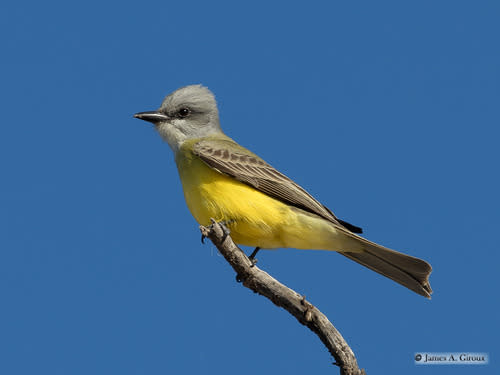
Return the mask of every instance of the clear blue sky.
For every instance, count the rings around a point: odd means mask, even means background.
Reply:
[[[0,373],[12,375],[51,374],[174,374],[337,373],[320,341],[285,312],[235,282],[233,272],[211,244],[201,245],[198,227],[185,206],[170,149],[148,124],[132,118],[133,113],[157,108],[164,95],[181,86],[200,82],[217,95],[223,128],[231,136],[300,183],[340,217],[364,228],[367,238],[426,259],[434,266],[431,282],[435,293],[429,301],[332,252],[280,250],[259,255],[259,266],[304,295],[333,321],[356,353],[360,365],[371,374],[489,374],[498,373],[499,204],[500,4],[494,1],[269,2],[91,1],[78,3],[27,0],[0,4],[0,99],[2,111],[0,149]],[[415,367],[412,356],[419,351],[469,351],[490,353],[491,364],[483,367]]]

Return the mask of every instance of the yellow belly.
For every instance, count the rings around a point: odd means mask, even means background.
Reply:
[[[224,221],[231,232],[231,236],[235,242],[242,245],[265,248],[273,248],[290,247],[302,249],[317,249],[338,250],[335,243],[336,231],[332,225],[323,219],[287,205],[266,195],[255,189],[232,178],[208,167],[204,162],[189,152],[179,152],[176,159],[186,201],[189,209],[199,224],[209,226],[211,217],[218,221]]]

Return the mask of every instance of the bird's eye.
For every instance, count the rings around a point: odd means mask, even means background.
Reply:
[[[179,117],[184,118],[188,116],[190,114],[190,110],[187,108],[181,108],[178,112]]]

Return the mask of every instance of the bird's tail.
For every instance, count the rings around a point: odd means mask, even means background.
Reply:
[[[432,269],[431,265],[425,261],[384,247],[351,233],[345,233],[346,235],[343,247],[347,249],[356,249],[352,252],[346,251],[339,251],[339,253],[389,278],[415,292],[430,299],[432,291],[428,279]]]

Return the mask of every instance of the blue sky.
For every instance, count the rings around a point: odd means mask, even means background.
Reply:
[[[0,138],[0,374],[200,374],[309,373],[337,373],[320,341],[288,314],[235,282],[233,272],[211,244],[201,245],[198,227],[186,208],[171,152],[148,124],[132,118],[133,113],[158,108],[163,96],[183,85],[201,83],[209,87],[218,99],[223,128],[228,134],[297,181],[342,218],[363,227],[367,238],[426,259],[433,265],[433,299],[429,301],[332,252],[283,250],[259,254],[259,266],[302,294],[325,313],[344,336],[368,373],[443,374],[498,374],[498,296],[499,156],[500,50],[498,45],[500,6],[495,1],[379,2],[176,2],[168,1],[67,3],[25,1],[0,4],[2,126]],[[490,353],[490,365],[480,367],[414,366],[413,354],[420,351],[465,351]]]

